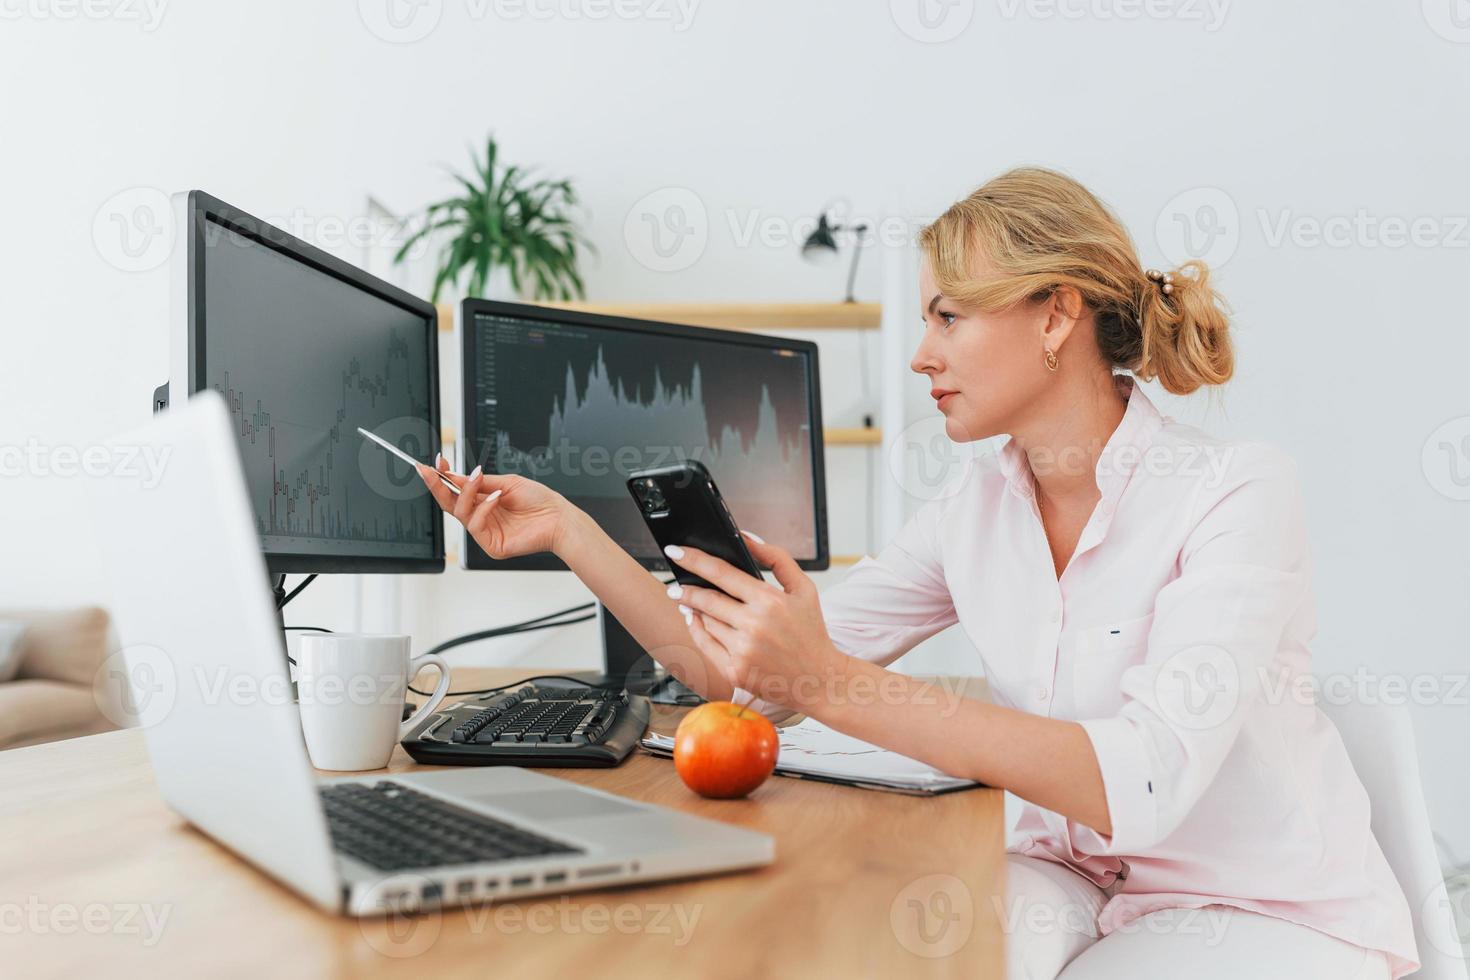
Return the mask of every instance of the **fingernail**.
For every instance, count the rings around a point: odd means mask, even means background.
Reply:
[[[688,616],[692,615],[692,610],[687,606],[680,604],[677,608],[682,615]]]
[[[692,626],[693,619],[692,612],[685,612],[684,615],[684,620],[687,626]]]
[[[680,599],[684,593],[681,585],[677,583],[672,583],[666,588],[666,593],[670,599]]]
[[[676,545],[669,545],[664,548],[665,555],[671,559],[678,560],[684,558],[684,549]]]
[[[493,492],[487,497],[485,503],[496,499],[502,494],[502,490],[498,489]]]
[[[437,452],[435,459],[435,464],[436,468],[445,461],[442,452]]]
[[[468,479],[472,480],[478,478],[482,473],[482,466],[477,465],[475,469],[470,473]]]
[[[764,544],[766,543],[764,539],[755,533],[742,529],[741,533],[745,535],[758,543]]]

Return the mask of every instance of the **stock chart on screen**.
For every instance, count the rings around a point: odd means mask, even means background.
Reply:
[[[244,468],[258,530],[267,551],[307,555],[397,555],[408,558],[433,556],[433,521],[439,519],[436,506],[411,468],[363,440],[355,430],[362,425],[423,460],[432,452],[428,337],[423,320],[412,313],[225,229],[219,229],[206,253],[204,282],[209,311],[205,329],[205,383],[226,397]]]
[[[552,486],[590,514],[612,537],[638,557],[656,556],[657,550],[624,484],[630,472],[693,458],[706,465],[739,522],[805,559],[816,555],[816,532],[813,505],[813,459],[807,355],[801,351],[481,313],[475,316],[473,451],[488,472],[521,474]]]

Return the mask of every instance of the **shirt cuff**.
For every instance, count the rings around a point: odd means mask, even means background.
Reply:
[[[1071,821],[1074,841],[1083,852],[1100,855],[1136,854],[1156,842],[1158,808],[1150,763],[1142,741],[1130,721],[1123,717],[1080,722],[1092,744],[1103,779],[1112,833],[1106,837],[1090,827]]]
[[[754,711],[765,716],[774,723],[778,723],[792,717],[796,712],[789,708],[753,697],[751,692],[736,686],[732,695],[732,702],[736,704],[742,704]]]

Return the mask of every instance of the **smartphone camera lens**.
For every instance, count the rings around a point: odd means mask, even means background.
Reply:
[[[635,490],[644,511],[651,514],[667,509],[667,502],[655,479],[646,478],[635,482]]]

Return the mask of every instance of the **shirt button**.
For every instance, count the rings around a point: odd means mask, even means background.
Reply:
[[[1039,685],[1036,690],[1036,699],[1041,702],[1047,701],[1050,693],[1048,688],[1044,685]]]

